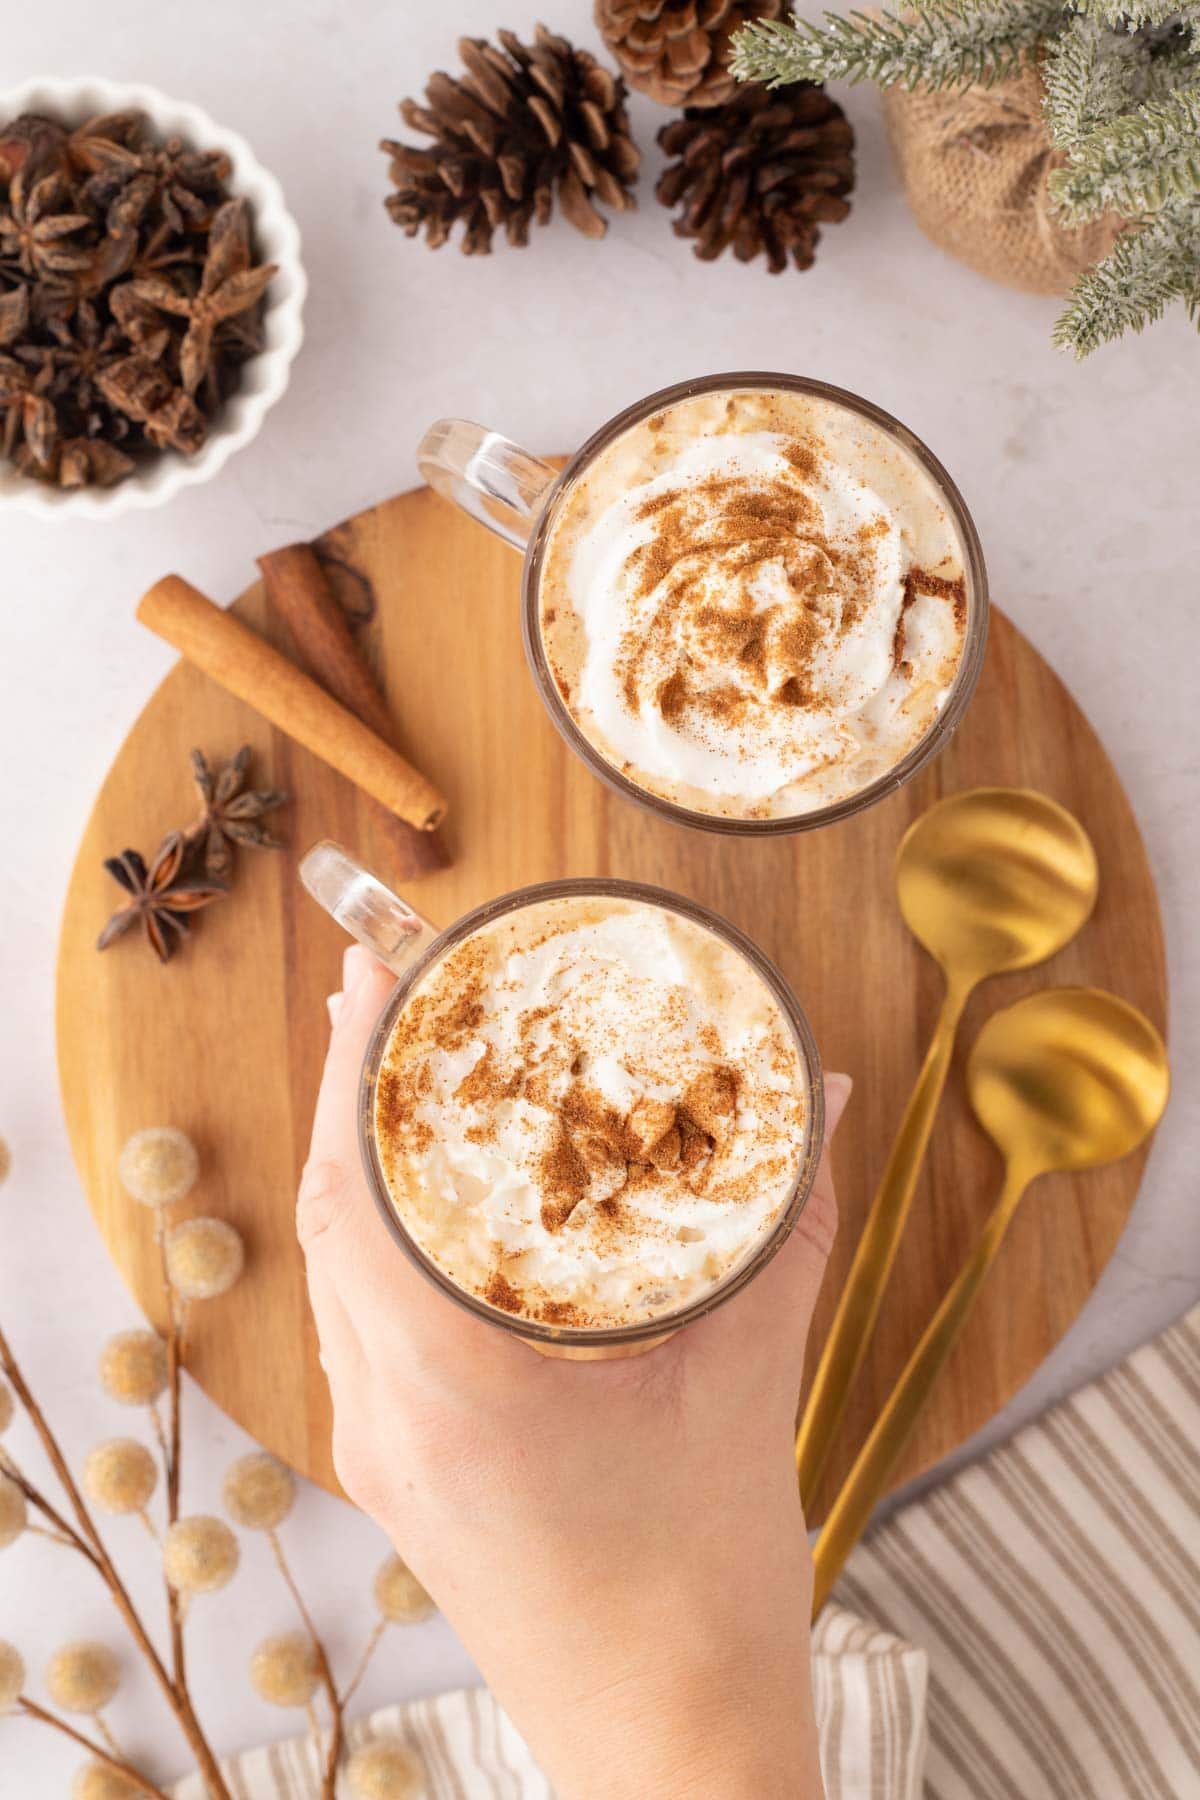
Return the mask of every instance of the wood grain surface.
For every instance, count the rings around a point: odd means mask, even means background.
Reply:
[[[1165,958],[1155,890],[1133,815],[1105,751],[1063,684],[1005,617],[996,612],[984,675],[966,720],[942,757],[905,789],[848,823],[790,838],[739,842],[672,826],[603,788],[567,750],[544,715],[524,663],[519,627],[519,557],[426,490],[389,501],[328,533],[317,546],[392,704],[401,746],[450,800],[445,835],[455,861],[410,891],[416,906],[440,925],[515,885],[569,875],[621,875],[677,889],[731,917],[784,969],[810,1018],[827,1067],[851,1071],[857,1088],[834,1150],[843,1221],[814,1332],[819,1346],[860,1223],[937,1013],[940,975],[906,933],[893,900],[890,867],[899,836],[920,811],[948,791],[985,782],[1037,786],[1073,810],[1093,837],[1102,871],[1099,905],[1080,939],[1044,968],[987,982],[971,1002],[924,1177],[881,1322],[825,1480],[818,1517],[987,1211],[1000,1175],[999,1160],[969,1114],[961,1079],[964,1053],[987,1012],[1049,982],[1104,984],[1166,1026]],[[338,986],[344,938],[299,887],[297,856],[320,836],[340,839],[387,878],[394,842],[376,805],[190,667],[177,666],[154,694],[113,763],[83,837],[66,901],[58,970],[58,1059],[66,1118],[79,1171],[108,1248],[149,1316],[163,1322],[151,1217],[122,1193],[116,1175],[117,1152],[131,1131],[158,1122],[184,1127],[200,1146],[203,1177],[182,1210],[220,1213],[247,1238],[248,1272],[228,1297],[194,1309],[192,1368],[205,1389],[266,1447],[332,1489],[329,1407],[291,1221],[327,1034],[325,996]],[[932,1464],[979,1427],[1027,1380],[1076,1316],[1114,1247],[1138,1191],[1143,1155],[1102,1171],[1045,1179],[1019,1214],[985,1295],[896,1476],[898,1483]],[[256,783],[289,789],[287,852],[240,852],[234,896],[200,916],[190,943],[163,969],[134,933],[100,956],[93,941],[120,895],[100,863],[130,843],[146,852],[193,813],[189,749],[228,756],[244,741],[254,746]],[[237,612],[286,650],[286,633],[255,584],[236,603]]]

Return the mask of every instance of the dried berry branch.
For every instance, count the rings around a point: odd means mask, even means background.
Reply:
[[[60,1542],[82,1555],[99,1570],[99,1564],[94,1552],[69,1523],[24,1474],[6,1453],[0,1453],[0,1469],[20,1489],[27,1501],[49,1520]]]
[[[0,1447],[0,1549],[28,1530],[42,1531],[89,1561],[106,1586],[192,1749],[208,1800],[232,1800],[194,1711],[188,1688],[183,1633],[185,1614],[193,1598],[225,1587],[240,1563],[239,1541],[221,1518],[181,1514],[181,1382],[189,1307],[228,1291],[241,1275],[245,1253],[239,1234],[222,1219],[194,1215],[172,1225],[171,1209],[190,1192],[199,1170],[195,1145],[177,1128],[156,1127],[133,1134],[122,1150],[117,1171],[129,1197],[153,1211],[167,1314],[164,1334],[146,1329],[121,1332],[107,1342],[100,1358],[100,1383],[111,1400],[148,1411],[157,1437],[164,1479],[166,1523],[160,1546],[169,1607],[172,1673],[156,1649],[106,1549],[88,1502],[104,1514],[138,1516],[158,1539],[146,1509],[158,1479],[158,1463],[143,1441],[127,1436],[104,1439],[89,1451],[77,1482],[1,1331],[0,1337],[0,1433],[10,1424],[16,1400],[23,1407],[62,1486],[73,1518],[53,1504]],[[264,1533],[304,1629],[262,1641],[251,1656],[250,1680],[263,1699],[307,1714],[319,1759],[321,1800],[335,1800],[343,1780],[356,1796],[411,1791],[419,1775],[405,1746],[383,1739],[347,1756],[345,1711],[388,1624],[412,1623],[432,1613],[434,1604],[398,1556],[391,1555],[377,1573],[374,1594],[380,1617],[348,1685],[340,1693],[326,1648],[290,1566],[277,1529],[295,1505],[296,1481],[290,1470],[263,1451],[241,1457],[226,1474],[223,1500],[235,1524]],[[25,1667],[16,1646],[0,1641],[0,1713],[10,1708],[63,1734],[95,1758],[91,1772],[102,1781],[108,1768],[152,1800],[169,1800],[151,1778],[130,1764],[101,1715],[121,1682],[117,1658],[104,1643],[77,1641],[63,1646],[46,1667],[45,1682],[56,1713],[23,1694]],[[92,1737],[66,1722],[61,1712],[89,1715]],[[322,1725],[314,1703],[324,1692],[329,1726]],[[165,1394],[169,1411],[165,1429],[157,1404]],[[46,1526],[28,1523],[31,1507]]]
[[[181,1475],[181,1336],[179,1311],[168,1268],[164,1216],[166,1209],[160,1208],[157,1215],[156,1227],[167,1316],[166,1350],[168,1411],[168,1428],[162,1442],[166,1495],[166,1521],[168,1530],[178,1522]],[[184,1610],[179,1592],[166,1581],[167,1606],[174,1682],[179,1689],[186,1686],[186,1658],[184,1638]]]
[[[326,1649],[292,1573],[276,1530],[271,1526],[267,1534],[275,1560],[311,1641],[321,1685],[326,1697],[331,1720],[330,1737],[322,1777],[322,1800],[335,1800],[336,1779],[343,1753],[345,1698],[339,1696]]]
[[[132,1765],[73,1727],[66,1721],[23,1695],[18,1698],[17,1709],[25,1715],[58,1731],[84,1749],[99,1762],[115,1771],[152,1800],[170,1800],[170,1796]]]
[[[348,1707],[350,1701],[366,1674],[371,1661],[387,1629],[388,1622],[382,1618],[377,1620],[369,1636],[358,1663],[342,1696],[343,1708]]]
[[[229,1790],[194,1710],[185,1685],[177,1687],[147,1631],[93,1521],[91,1514],[50,1426],[24,1378],[4,1333],[0,1328],[0,1367],[34,1428],[46,1456],[68,1500],[77,1523],[78,1534],[91,1549],[94,1566],[105,1583],[126,1626],[185,1735],[204,1780],[211,1800],[231,1800]]]

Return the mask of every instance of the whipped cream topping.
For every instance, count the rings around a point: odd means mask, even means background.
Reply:
[[[578,725],[603,756],[648,789],[692,808],[734,816],[792,816],[852,794],[892,768],[925,735],[948,695],[961,655],[966,604],[961,547],[933,482],[907,451],[859,415],[807,396],[747,390],[692,398],[633,426],[597,457],[564,499],[548,546],[541,595],[541,637],[559,689]]]
[[[790,1198],[803,1150],[807,1086],[800,1051],[772,992],[740,953],[701,925],[658,906],[606,896],[539,901],[485,925],[438,961],[406,999],[382,1057],[375,1098],[376,1142],[392,1202],[411,1236],[457,1285],[514,1314],[569,1328],[619,1325],[653,1318],[689,1303],[722,1279],[759,1243]]]

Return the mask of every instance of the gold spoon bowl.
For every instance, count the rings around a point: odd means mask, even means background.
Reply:
[[[897,895],[906,924],[944,972],[945,997],[932,1039],[875,1196],[811,1388],[797,1437],[796,1456],[803,1505],[810,1507],[853,1382],[865,1356],[909,1211],[945,1080],[962,1011],[974,987],[989,976],[1030,967],[1050,957],[1077,935],[1094,907],[1098,883],[1097,860],[1090,840],[1078,821],[1056,802],[1033,790],[996,787],[967,790],[942,800],[914,822],[900,843],[895,868]]]
[[[1004,1157],[1006,1172],[998,1199],[976,1245],[917,1346],[856,1461],[825,1522],[815,1550],[814,1618],[865,1526],[964,1327],[1022,1197],[1035,1177],[1053,1171],[1084,1170],[1127,1156],[1155,1129],[1170,1092],[1167,1053],[1158,1031],[1138,1010],[1108,992],[1090,988],[1046,989],[995,1014],[980,1031],[967,1065],[968,1094],[977,1117]]]

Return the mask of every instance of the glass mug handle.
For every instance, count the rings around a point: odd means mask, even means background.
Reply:
[[[556,470],[499,434],[466,420],[442,419],[429,428],[418,447],[417,458],[421,474],[430,487],[518,549],[523,551],[548,489],[558,475]]]
[[[299,876],[307,891],[339,925],[397,975],[405,971],[440,934],[435,928],[339,845],[324,839],[308,851],[299,864]]]

